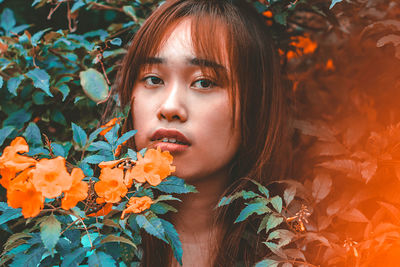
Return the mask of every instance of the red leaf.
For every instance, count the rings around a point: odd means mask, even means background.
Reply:
[[[367,184],[374,175],[375,175],[377,168],[377,159],[373,160],[366,161],[360,164],[361,170],[361,174],[362,176],[366,181]]]
[[[311,155],[316,156],[336,156],[346,154],[348,153],[348,151],[343,145],[338,142],[319,142],[312,146],[310,150]]]
[[[318,173],[313,182],[312,189],[312,194],[315,199],[317,203],[319,202],[327,196],[331,190],[332,184],[332,179],[331,179],[329,174],[322,173]]]
[[[354,208],[341,213],[339,213],[338,216],[340,218],[347,221],[354,222],[367,222],[369,221],[361,211],[355,208]]]

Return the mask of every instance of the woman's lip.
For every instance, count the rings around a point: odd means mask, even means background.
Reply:
[[[187,137],[184,134],[177,130],[173,129],[159,129],[155,131],[151,137],[151,141],[156,141],[156,142],[164,138],[172,139],[172,138],[186,146],[190,146],[191,144]]]
[[[154,144],[155,149],[156,148],[160,147],[161,151],[168,151],[171,153],[178,153],[186,151],[189,147],[189,145],[188,145],[173,143],[159,141]]]

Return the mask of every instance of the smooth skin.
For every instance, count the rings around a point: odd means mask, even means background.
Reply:
[[[236,127],[232,129],[232,110],[229,95],[229,88],[224,87],[217,77],[208,77],[202,72],[198,62],[204,59],[198,59],[194,52],[191,39],[191,25],[189,19],[184,19],[175,26],[162,44],[156,56],[149,60],[149,64],[142,68],[133,89],[132,112],[134,127],[138,131],[135,137],[137,149],[141,149],[150,145],[152,133],[161,128],[178,130],[186,136],[192,145],[182,152],[171,153],[174,157],[173,163],[176,167],[175,175],[184,179],[189,183],[195,185],[200,193],[185,196],[177,214],[173,219],[175,225],[179,233],[183,246],[183,266],[210,266],[214,249],[212,245],[217,243],[218,231],[212,224],[214,214],[213,210],[221,194],[227,186],[229,164],[237,152],[240,141],[240,126],[236,117]],[[177,262],[173,260],[172,266],[178,266]]]

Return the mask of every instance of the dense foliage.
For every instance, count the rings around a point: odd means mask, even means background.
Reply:
[[[237,224],[251,216],[260,216],[259,232],[267,235],[264,243],[272,252],[257,266],[396,266],[400,255],[400,111],[397,104],[400,90],[400,4],[389,0],[357,0],[344,2],[336,0],[260,1],[253,2],[273,31],[282,59],[283,70],[294,93],[293,108],[295,116],[292,145],[293,155],[292,174],[286,179],[272,182],[283,187],[280,197],[258,183],[256,192],[246,191],[222,199],[219,205],[227,205],[233,201],[244,201],[247,205],[237,219]],[[63,157],[72,165],[66,169],[81,168],[87,181],[97,181],[100,171],[96,164],[118,158],[117,149],[126,139],[118,139],[118,122],[106,138],[97,135],[105,128],[99,128],[105,101],[111,93],[119,62],[133,33],[160,1],[34,0],[31,7],[22,1],[0,0],[2,6],[0,18],[0,145],[5,148],[17,136],[24,136],[30,146],[26,156],[34,159]],[[162,239],[175,234],[172,225],[156,216],[174,208],[166,203],[121,220],[120,216],[125,207],[126,201],[106,216],[87,218],[83,211],[89,212],[82,203],[72,210],[69,218],[48,208],[41,216],[25,220],[20,212],[2,203],[0,219],[2,241],[9,238],[3,249],[3,262],[15,257],[14,267],[35,260],[43,266],[48,266],[67,257],[77,264],[83,262],[90,265],[128,263],[141,256],[133,247],[140,244],[137,226]],[[172,182],[179,191],[166,190],[167,194],[194,191],[172,176]],[[137,160],[132,150],[121,157]],[[114,116],[123,118],[127,111],[121,108]],[[170,237],[167,241],[176,248],[178,240]],[[146,190],[153,190],[159,195],[161,191],[150,185]],[[60,205],[60,199],[43,204]],[[7,202],[3,188],[0,201]],[[144,195],[157,198],[147,191]]]

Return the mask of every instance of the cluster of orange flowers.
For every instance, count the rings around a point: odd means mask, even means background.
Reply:
[[[0,184],[7,189],[7,197],[8,205],[14,208],[22,208],[22,213],[25,218],[37,216],[43,208],[45,198],[53,199],[59,197],[64,193],[61,203],[61,208],[67,210],[75,206],[79,201],[83,200],[87,197],[88,185],[83,181],[84,175],[81,169],[75,167],[70,174],[66,169],[64,157],[57,157],[53,159],[42,159],[38,161],[30,157],[19,154],[29,152],[29,147],[24,138],[18,137],[11,142],[11,145],[5,148],[0,159],[0,176],[1,174]]]
[[[153,149],[147,150],[144,157],[139,153],[136,154],[138,158],[133,167],[127,167],[126,161],[122,160],[118,160],[100,163],[99,166],[101,169],[99,180],[94,187],[98,197],[96,201],[98,204],[105,203],[117,203],[128,193],[128,189],[132,186],[134,181],[141,183],[145,183],[146,182],[153,186],[157,186],[165,178],[175,171],[175,166],[171,166],[173,158],[167,150],[163,152],[158,148],[157,150]],[[121,218],[123,218],[126,213],[138,213],[150,207],[152,200],[148,197],[144,197],[140,198],[136,197],[132,197],[129,201],[127,208],[124,211]]]
[[[317,48],[318,47],[317,43],[311,40],[309,35],[308,34],[304,34],[304,36],[295,36],[291,37],[292,42],[289,44],[296,49],[293,51],[288,51],[286,55],[286,57],[289,61],[291,59],[300,57],[302,55],[308,54],[312,54]],[[278,51],[282,55],[285,53],[281,50]]]
[[[18,136],[4,150],[0,160],[0,184],[7,189],[7,199],[9,207],[22,208],[22,213],[25,218],[37,216],[44,207],[45,198],[52,199],[61,197],[61,208],[65,210],[75,207],[78,202],[86,199],[88,194],[88,184],[83,181],[84,174],[81,169],[75,168],[69,173],[66,168],[64,157],[59,157],[39,160],[23,155],[29,151],[29,147],[24,138]],[[93,185],[98,197],[95,201],[99,204],[106,203],[105,207],[98,213],[99,217],[112,210],[112,204],[120,202],[122,197],[125,197],[134,182],[139,183],[147,183],[155,187],[175,170],[175,166],[171,165],[173,159],[169,152],[163,152],[159,149],[148,149],[143,157],[140,153],[136,153],[138,158],[135,162],[125,159],[99,163],[101,171],[98,183]],[[131,197],[126,208],[123,212],[121,218],[130,213],[139,213],[149,208],[153,202],[148,196],[142,197]]]

